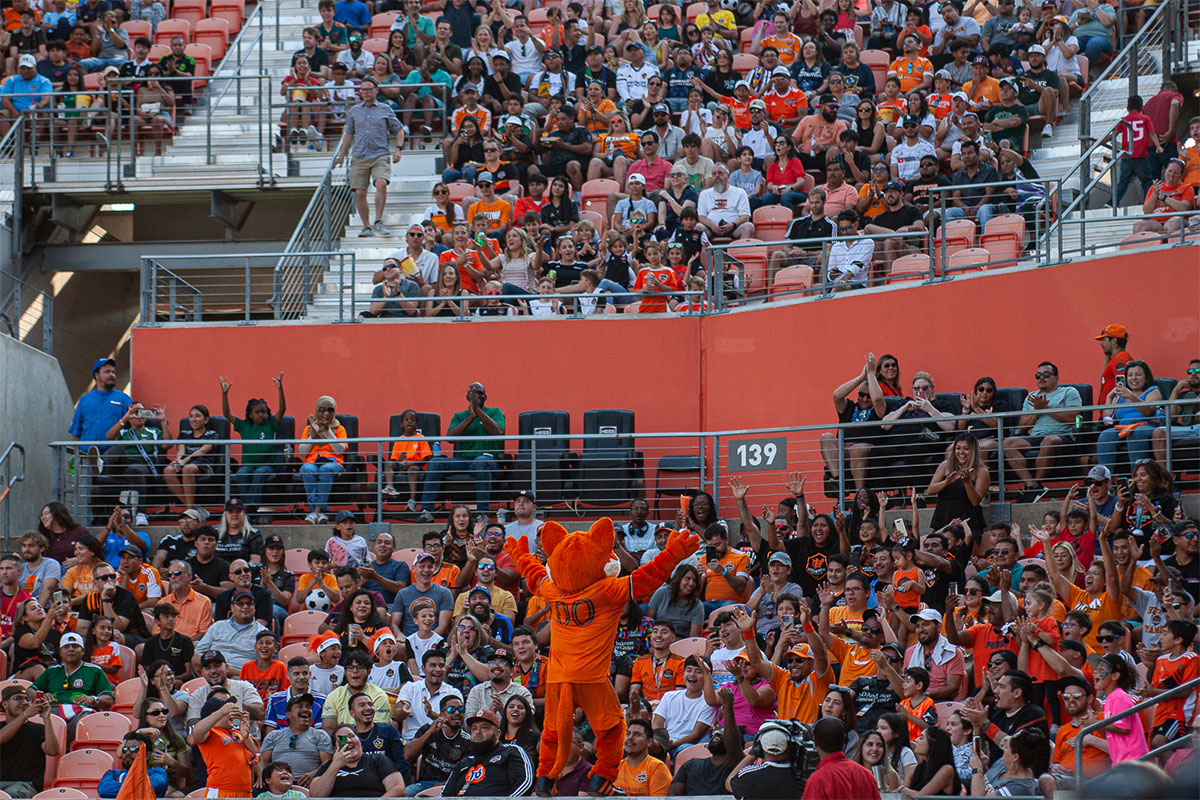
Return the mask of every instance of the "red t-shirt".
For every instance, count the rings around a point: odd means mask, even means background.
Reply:
[[[543,206],[547,203],[549,198],[545,194],[540,201],[527,196],[523,196],[517,199],[514,207],[513,216],[513,223],[518,225],[526,212],[533,211],[540,213]]]
[[[805,800],[843,800],[847,798],[856,798],[860,800],[879,800],[880,794],[877,783],[872,773],[865,767],[849,759],[841,752],[836,752],[822,758],[807,782],[803,796]],[[738,783],[736,776],[732,784]]]
[[[1121,147],[1123,152],[1134,158],[1142,158],[1147,156],[1149,152],[1150,140],[1149,134],[1153,124],[1150,118],[1141,112],[1128,112],[1122,120],[1123,124],[1119,128],[1122,139]]]
[[[1194,189],[1190,184],[1182,183],[1169,187],[1164,184],[1161,188],[1164,198],[1179,201],[1185,201],[1190,209],[1194,204]],[[1167,206],[1165,202],[1152,210],[1156,212],[1166,212],[1175,213],[1175,209]],[[1147,191],[1146,200],[1149,200],[1154,189],[1152,185]],[[1172,217],[1156,217],[1159,222],[1166,222]]]
[[[14,595],[10,596],[0,591],[0,638],[7,638],[12,636],[14,628],[14,616],[17,609],[27,600],[32,599],[32,595],[23,589],[19,589]]]
[[[1180,93],[1163,90],[1158,93],[1145,102],[1143,112],[1151,120],[1155,130],[1166,145],[1176,141],[1176,132],[1170,124],[1170,110],[1173,104],[1178,103],[1181,107],[1184,99]]]

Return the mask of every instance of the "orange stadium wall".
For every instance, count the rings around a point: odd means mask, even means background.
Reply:
[[[508,434],[516,434],[518,412],[529,409],[564,409],[572,415],[572,432],[581,432],[585,409],[611,407],[634,409],[641,432],[741,429],[824,423],[832,419],[831,391],[860,368],[865,352],[896,354],[906,383],[917,369],[933,373],[938,391],[968,391],[977,376],[990,375],[1002,386],[1031,386],[1038,361],[1054,360],[1064,382],[1098,382],[1104,359],[1094,337],[1107,323],[1120,322],[1132,331],[1128,350],[1162,376],[1178,377],[1200,350],[1200,246],[1071,263],[1034,271],[982,274],[933,286],[902,288],[790,305],[773,305],[704,318],[477,321],[459,323],[286,325],[137,328],[133,334],[132,359],[134,398],[166,405],[176,421],[197,401],[220,413],[219,374],[231,380],[233,413],[240,414],[248,396],[276,397],[269,378],[283,370],[291,414],[303,421],[319,394],[332,394],[343,412],[359,414],[362,436],[387,435],[388,416],[409,407],[442,414],[444,430],[452,413],[465,407],[465,387],[476,379],[487,385],[490,403],[506,411]]]

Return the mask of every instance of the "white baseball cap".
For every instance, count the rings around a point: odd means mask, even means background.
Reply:
[[[634,173],[627,176],[627,183],[631,183],[635,182],[640,184],[644,186],[646,183],[646,179],[642,174],[638,173]]]
[[[777,756],[786,752],[789,742],[789,738],[783,731],[773,728],[762,733],[759,738],[759,743],[763,751],[768,755]]]
[[[20,56],[18,64],[20,68],[36,68],[37,63],[35,57],[31,54],[25,54]]]

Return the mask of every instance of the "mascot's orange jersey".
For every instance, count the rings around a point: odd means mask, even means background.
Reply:
[[[550,580],[543,580],[540,586],[530,588],[545,598],[551,607],[551,636],[553,641],[547,675],[547,683],[566,682],[581,683],[606,682],[609,678],[616,636],[620,618],[632,596],[632,586],[630,576],[620,578],[607,578],[577,593],[566,594]]]

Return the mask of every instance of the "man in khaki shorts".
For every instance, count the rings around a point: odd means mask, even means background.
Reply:
[[[359,237],[390,236],[391,232],[384,226],[382,218],[385,206],[392,163],[399,162],[404,138],[404,128],[389,105],[376,102],[379,86],[372,77],[361,80],[359,90],[363,101],[347,110],[344,138],[334,166],[341,165],[348,151],[352,151],[349,173],[349,184],[355,195],[357,210],[363,225]],[[370,221],[367,192],[372,183],[376,187],[374,224]],[[388,148],[390,134],[395,134],[395,148]]]

